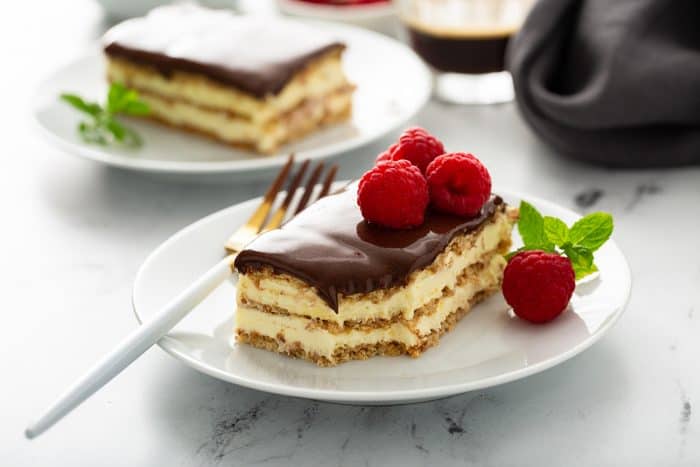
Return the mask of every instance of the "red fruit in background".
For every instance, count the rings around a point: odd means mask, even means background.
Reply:
[[[491,178],[487,169],[477,158],[470,154],[457,152],[441,155],[431,162],[426,171],[426,176],[430,192],[431,204],[438,210],[444,212],[466,217],[477,216],[485,202],[489,199],[491,192]]]
[[[504,272],[502,288],[504,297],[517,316],[533,323],[544,323],[552,320],[558,316],[566,309],[575,288],[575,275],[570,260],[562,255],[535,250],[522,252],[511,258]]]
[[[418,169],[408,161],[400,160],[383,162],[366,172],[359,181],[357,202],[364,218],[369,222],[396,229],[407,229],[422,224],[429,198],[426,180]]]
[[[376,3],[386,3],[390,0],[295,0],[304,3],[309,3],[329,5],[336,6],[348,6],[369,4]]]

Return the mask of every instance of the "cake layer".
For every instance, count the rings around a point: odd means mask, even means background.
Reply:
[[[169,76],[176,72],[185,72],[205,76],[224,85],[231,86],[260,98],[278,93],[311,61],[329,51],[343,49],[343,45],[319,29],[298,22],[267,17],[239,16],[227,10],[212,10],[189,4],[180,4],[156,8],[146,16],[125,21],[110,29],[104,36],[105,53],[110,57],[119,58],[154,68],[164,75]]]
[[[440,296],[435,298],[416,311],[412,319],[400,318],[374,326],[356,325],[343,328],[327,327],[322,322],[304,317],[265,312],[258,304],[239,305],[236,314],[236,324],[239,341],[267,349],[311,360],[321,365],[333,365],[349,359],[365,358],[379,354],[406,354],[416,357],[427,348],[437,343],[438,337],[447,330],[477,302],[497,290],[500,283],[505,262],[503,256],[496,253],[484,258],[482,263],[467,268],[458,276],[455,288],[443,290]]]
[[[321,98],[339,90],[348,88],[349,84],[343,72],[340,51],[336,49],[328,52],[311,61],[291,79],[279,93],[267,95],[260,98],[236,88],[222,84],[204,76],[188,72],[176,71],[166,76],[153,67],[136,63],[120,58],[108,58],[107,69],[107,76],[110,82],[119,82],[144,94],[159,96],[162,100],[178,101],[209,110],[224,111],[234,116],[246,118],[256,124],[261,124],[275,119],[299,106],[304,100]]]
[[[194,131],[233,145],[249,147],[261,153],[272,153],[282,144],[294,140],[327,124],[343,121],[350,116],[352,104],[352,87],[339,89],[325,96],[306,99],[297,106],[274,120],[266,122],[257,122],[233,115],[227,112],[199,107],[183,101],[166,99],[160,96],[146,93],[141,94],[141,98],[149,105],[151,111],[149,116],[168,125]]]
[[[366,222],[362,217],[356,203],[356,184],[340,193],[323,198],[296,216],[280,228],[266,233],[253,240],[236,258],[235,267],[244,276],[270,267],[275,274],[287,274],[312,287],[334,312],[339,312],[339,299],[343,296],[362,294],[407,285],[412,273],[429,266],[456,236],[479,230],[484,225],[492,221],[497,212],[505,213],[505,205],[499,197],[493,196],[485,204],[478,216],[467,218],[428,211],[423,224],[413,229],[405,230],[392,230]]]
[[[312,285],[285,273],[277,273],[271,268],[254,269],[239,275],[237,290],[239,304],[254,303],[291,314],[322,320],[340,325],[394,319],[397,315],[406,320],[412,320],[416,311],[441,295],[445,289],[453,289],[462,271],[478,263],[495,252],[504,254],[509,250],[511,232],[516,214],[504,208],[494,213],[491,219],[477,230],[455,236],[430,265],[409,275],[405,285],[375,290],[365,294],[338,294],[338,307],[337,312],[320,296]]]

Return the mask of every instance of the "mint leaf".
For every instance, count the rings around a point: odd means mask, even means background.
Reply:
[[[523,241],[525,249],[540,249],[550,252],[554,250],[554,245],[548,239],[544,230],[544,221],[542,216],[536,208],[525,201],[521,201],[520,208],[520,217],[518,223],[518,230]]]
[[[78,127],[78,131],[81,137],[85,142],[102,145],[107,145],[108,143],[107,139],[104,133],[101,128],[94,123],[84,122],[80,122]]]
[[[141,116],[149,114],[150,109],[147,103],[139,99],[138,93],[120,83],[113,83],[109,89],[105,108],[94,102],[88,102],[79,96],[72,94],[62,94],[60,98],[75,108],[89,115],[91,119],[79,123],[78,131],[84,141],[91,143],[103,145],[118,143],[124,146],[136,147],[142,144],[140,136],[133,130],[115,119],[115,115],[120,114]]]
[[[144,115],[148,114],[150,110],[148,105],[144,102],[140,100],[138,93],[134,90],[126,87],[120,83],[113,83],[110,87],[107,100],[107,111],[112,114],[120,113],[130,115]]]
[[[570,260],[577,280],[578,280],[592,273],[597,271],[597,267],[594,264],[594,257],[592,251],[582,246],[572,245],[569,241],[561,247]]]
[[[104,123],[105,128],[112,134],[115,140],[122,142],[125,140],[127,132],[126,128],[114,119],[107,119]]]
[[[558,254],[565,254],[570,260],[577,280],[581,279],[598,270],[594,263],[594,252],[611,237],[613,226],[612,216],[608,213],[598,212],[590,214],[580,219],[569,228],[562,220],[551,216],[542,216],[535,207],[525,201],[521,201],[518,227],[524,246],[506,255],[507,260],[521,252],[529,250],[543,250],[547,252]]]
[[[112,83],[108,91],[106,110],[110,113],[118,113],[125,107],[129,100],[129,90],[122,83]]]
[[[92,102],[88,102],[84,100],[79,96],[72,94],[65,93],[60,95],[60,98],[75,108],[96,118],[102,111],[101,107],[96,103]]]
[[[548,240],[556,245],[561,246],[568,241],[569,230],[564,222],[557,218],[549,216],[545,216],[543,219],[543,225],[545,234]]]
[[[134,100],[127,103],[122,110],[122,114],[140,116],[148,115],[150,112],[150,108],[147,103],[140,100]]]
[[[573,224],[569,232],[569,240],[574,245],[584,247],[592,252],[598,249],[610,238],[613,230],[613,220],[610,214],[602,212],[595,212],[584,217]]]

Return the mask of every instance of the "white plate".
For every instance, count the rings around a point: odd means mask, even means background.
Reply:
[[[235,280],[224,283],[159,343],[166,352],[201,372],[232,383],[272,393],[336,402],[364,404],[395,404],[429,400],[489,387],[526,377],[561,363],[586,349],[603,336],[620,317],[628,300],[631,284],[630,270],[624,256],[612,240],[595,253],[600,275],[578,286],[569,309],[553,322],[545,325],[532,325],[513,316],[500,294],[478,305],[449,333],[443,336],[439,345],[429,350],[418,359],[403,357],[382,357],[346,363],[333,368],[319,368],[313,364],[235,343],[232,336],[235,301]],[[229,234],[245,220],[259,203],[259,199],[239,204],[213,214],[185,228],[166,241],[149,256],[137,274],[133,295],[134,309],[139,320],[148,319],[150,314],[223,256],[223,244]],[[572,224],[579,216],[575,213],[546,201],[525,197],[546,215],[554,215]],[[521,201],[519,195],[500,191],[507,202],[516,205]],[[514,232],[516,246],[521,241]]]
[[[58,70],[41,84],[36,95],[33,112],[39,126],[52,142],[67,151],[86,158],[118,167],[142,171],[184,174],[249,174],[256,171],[270,170],[283,165],[289,152],[295,152],[299,158],[323,158],[359,147],[397,129],[418,112],[430,96],[431,84],[429,72],[415,53],[401,43],[380,34],[350,26],[317,22],[312,22],[315,27],[324,28],[348,45],[343,60],[347,76],[357,87],[353,100],[353,116],[349,122],[328,127],[301,140],[284,146],[277,155],[263,156],[215,142],[202,137],[164,127],[158,124],[145,121],[131,121],[144,138],[144,144],[138,151],[85,144],[76,132],[76,125],[83,116],[57,99],[60,92],[73,92],[101,102],[105,95],[104,60],[99,50],[95,50]]]

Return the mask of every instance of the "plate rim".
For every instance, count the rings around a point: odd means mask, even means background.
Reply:
[[[58,65],[44,76],[34,88],[31,98],[30,115],[33,127],[52,145],[62,151],[84,159],[114,167],[148,173],[205,175],[210,174],[241,174],[278,168],[287,161],[288,154],[282,153],[271,156],[262,155],[240,160],[214,161],[172,161],[152,159],[131,159],[122,155],[109,153],[93,146],[73,142],[64,138],[52,131],[42,123],[39,117],[39,111],[45,101],[44,96],[53,78],[58,74],[69,68],[77,65],[81,62],[100,59],[100,49],[97,44],[86,48],[72,58]],[[284,18],[285,21],[298,22],[314,25],[334,32],[343,30],[351,34],[364,35],[402,49],[419,71],[419,78],[422,82],[420,89],[416,88],[416,105],[407,111],[391,125],[371,132],[362,137],[353,138],[296,153],[299,160],[311,159],[316,160],[342,155],[347,152],[359,148],[395,131],[413,118],[424,108],[432,93],[431,72],[416,53],[410,47],[398,40],[380,33],[356,26],[315,19],[306,19]]]
[[[211,367],[183,352],[170,343],[173,338],[167,334],[158,341],[158,346],[177,360],[198,371],[218,379],[244,387],[274,394],[322,401],[361,404],[384,404],[391,405],[421,401],[433,400],[497,386],[543,372],[572,358],[586,350],[599,341],[620,319],[626,310],[629,303],[633,278],[627,258],[614,240],[610,239],[608,243],[619,255],[624,266],[625,280],[624,300],[617,310],[588,338],[571,348],[545,361],[532,365],[493,376],[463,383],[456,383],[429,388],[382,391],[351,391],[328,389],[303,388],[281,383],[269,383],[243,377]],[[257,197],[230,206],[212,213],[184,227],[169,237],[150,252],[139,268],[134,279],[131,296],[132,310],[139,325],[142,321],[136,306],[136,287],[150,264],[161,252],[180,238],[216,217],[224,216],[230,211],[246,205],[259,203],[262,197]],[[494,190],[501,195],[531,202],[536,206],[548,206],[581,217],[579,213],[553,202],[520,192],[507,190]]]

